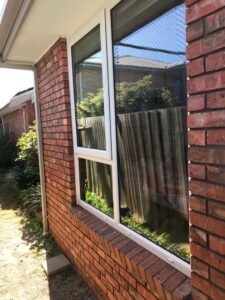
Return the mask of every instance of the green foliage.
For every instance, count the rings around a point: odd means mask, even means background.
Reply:
[[[148,75],[143,77],[143,78],[136,82],[123,82],[116,84],[116,91],[117,99],[116,97],[117,107],[118,113],[122,113],[142,111],[160,108],[173,107],[176,103],[176,99],[173,99],[171,93],[168,89],[164,88],[153,88],[151,76]],[[81,101],[77,105],[77,110],[79,118],[84,118],[89,117],[100,116],[104,114],[103,90],[100,89],[97,94],[89,93],[88,96]]]
[[[121,216],[121,222],[128,227],[143,236],[161,246],[174,253],[189,263],[190,256],[190,252],[189,248],[183,247],[173,241],[170,235],[164,232],[160,233],[155,230],[151,230],[149,224],[145,224],[128,214],[124,215],[126,216]],[[96,208],[100,210],[111,217],[113,217],[113,210],[108,204],[106,200],[93,193],[89,191],[86,191],[86,202]]]
[[[0,128],[0,168],[8,169],[9,167],[13,166],[16,154],[15,145],[15,141],[13,136],[6,128],[4,132],[2,128]]]
[[[85,194],[85,196],[86,202],[90,204],[104,213],[110,216],[111,218],[114,215],[113,208],[111,208],[108,204],[106,199],[102,198],[94,193],[88,190],[87,190]]]
[[[34,185],[39,182],[39,174],[38,151],[38,141],[36,125],[35,124],[32,126],[30,126],[30,130],[26,133],[24,133],[18,141],[17,145],[19,149],[19,151],[16,160],[18,163],[17,181],[19,185],[20,188],[27,188]]]
[[[33,186],[27,189],[23,190],[20,191],[19,200],[22,205],[22,207],[26,209],[28,211],[35,216],[37,214],[41,212],[41,193],[40,184],[35,185],[37,186]]]
[[[97,94],[89,93],[88,94],[86,98],[85,97],[82,101],[81,100],[77,106],[78,110],[78,114],[79,118],[89,117],[100,116],[104,115],[104,107],[103,94],[103,90],[101,89],[100,88]]]

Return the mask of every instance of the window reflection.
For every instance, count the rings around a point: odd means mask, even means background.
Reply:
[[[102,56],[100,38],[100,26],[98,26],[72,47],[72,53],[74,70],[75,100],[77,131],[77,140],[78,146],[88,148],[105,150],[105,136],[104,113],[104,99],[103,94],[102,71]]]
[[[187,155],[186,100],[186,64],[185,47],[186,43],[185,30],[185,4],[174,6],[177,1],[148,1],[128,1],[124,0],[112,10],[113,45],[115,85],[117,140],[121,220],[121,222],[132,229],[186,260],[189,260],[188,223]]]
[[[81,198],[84,201],[111,217],[114,215],[113,208],[112,189],[111,166],[105,164],[83,159],[79,159],[80,182]]]

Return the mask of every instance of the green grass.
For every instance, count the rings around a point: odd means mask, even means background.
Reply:
[[[143,236],[159,245],[188,262],[190,261],[190,250],[188,246],[185,246],[176,242],[174,242],[174,238],[169,234],[165,232],[161,232],[151,229],[149,224],[141,223],[141,221],[128,214],[124,215],[126,216],[121,216],[121,223],[125,225],[129,228]],[[86,202],[93,206],[104,213],[113,218],[113,208],[108,205],[107,200],[89,191],[86,191]]]
[[[31,242],[31,247],[30,247],[37,255],[41,255],[44,251],[46,253],[46,257],[52,257],[58,250],[58,248],[53,239],[51,235],[48,232],[47,234],[43,233],[43,227],[41,223],[35,218],[30,216],[25,213],[24,212],[23,217],[21,223],[23,226],[23,230],[26,237],[25,237],[28,242]]]

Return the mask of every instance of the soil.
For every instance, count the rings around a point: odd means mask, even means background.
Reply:
[[[36,299],[41,300],[49,299],[56,300],[70,300],[74,299],[79,300],[95,300],[95,296],[73,267],[70,267],[64,271],[49,277],[46,276],[41,266],[41,261],[45,259],[45,255],[44,251],[40,252],[35,251],[31,245],[36,242],[34,238],[27,238],[27,231],[23,225],[23,217],[15,204],[18,193],[16,186],[13,172],[8,172],[1,176],[0,191],[0,279],[0,300],[32,300]]]

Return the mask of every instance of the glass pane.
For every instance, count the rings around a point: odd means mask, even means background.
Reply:
[[[185,4],[173,5],[182,1],[142,1],[134,0],[132,1],[122,1],[112,11],[113,45],[115,85],[117,139],[121,222],[130,228],[177,255],[183,259],[189,261],[188,213],[187,138],[186,120],[187,116],[186,91],[186,62],[185,49],[186,45],[185,24]]]
[[[94,149],[105,150],[105,130],[104,107],[103,87],[102,78],[102,55],[100,39],[100,26],[98,26],[89,33],[72,47],[72,53],[74,76],[75,103],[76,115],[77,137],[77,143],[79,147],[90,148]]]
[[[111,166],[104,164],[88,160],[83,159],[79,159],[80,181],[81,199],[111,217],[114,215],[113,208],[112,187]]]

